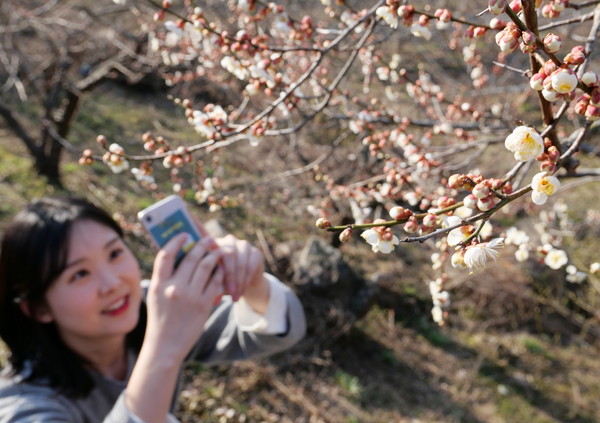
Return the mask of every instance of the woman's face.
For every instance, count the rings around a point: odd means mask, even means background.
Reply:
[[[65,343],[71,347],[78,350],[93,347],[92,343],[110,340],[121,339],[136,326],[139,316],[139,308],[142,297],[140,282],[140,270],[137,260],[118,234],[109,227],[92,220],[81,220],[75,222],[72,228],[68,248],[67,266],[46,292],[46,305],[36,315],[41,322],[54,322]]]

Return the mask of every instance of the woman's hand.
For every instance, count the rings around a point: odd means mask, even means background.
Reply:
[[[223,291],[224,266],[220,264],[223,254],[212,238],[205,237],[195,244],[184,257],[178,267],[174,269],[175,260],[178,252],[187,241],[187,235],[180,234],[168,242],[159,252],[155,260],[152,278],[147,297],[148,315],[148,323],[146,333],[146,340],[154,343],[162,352],[174,358],[183,359],[200,336],[212,309],[214,301]]]
[[[264,277],[264,259],[262,254],[259,249],[255,247],[247,241],[239,239],[232,235],[228,235],[224,237],[216,240],[222,253],[222,261],[225,272],[224,277],[224,282],[225,292],[231,295],[234,301],[243,297],[250,307],[259,313],[264,314],[269,302],[269,283]]]

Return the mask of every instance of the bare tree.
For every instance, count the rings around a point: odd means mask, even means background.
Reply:
[[[0,5],[0,114],[9,129],[23,142],[34,161],[35,168],[38,173],[47,177],[51,183],[60,184],[60,165],[62,152],[66,149],[76,150],[68,141],[69,132],[84,95],[107,80],[123,77],[130,82],[136,82],[155,68],[155,63],[143,54],[144,34],[136,33],[137,27],[129,10],[117,5],[97,7],[83,0],[67,1],[17,0],[5,0]]]

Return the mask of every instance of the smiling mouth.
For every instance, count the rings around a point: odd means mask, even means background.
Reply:
[[[113,316],[121,313],[127,309],[129,304],[129,295],[123,297],[118,301],[112,305],[108,308],[102,311],[102,314]]]

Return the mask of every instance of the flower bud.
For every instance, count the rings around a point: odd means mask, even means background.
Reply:
[[[538,72],[539,73],[534,74],[530,79],[530,86],[533,90],[540,91],[543,89],[543,83],[546,78],[546,75]]]
[[[560,94],[555,91],[545,89],[543,90],[542,91],[542,95],[546,100],[550,102],[554,102],[558,100],[560,98]]]
[[[589,104],[589,100],[590,100],[589,96],[585,95],[581,95],[575,104],[574,109],[576,113],[580,115],[584,115]]]
[[[478,199],[472,194],[470,194],[466,196],[463,201],[465,207],[470,208],[468,209],[473,209],[477,208],[477,203]]]
[[[332,226],[331,222],[327,219],[320,217],[322,218],[318,218],[316,222],[316,227],[319,229],[324,229],[328,228]]]
[[[104,148],[106,148],[107,144],[107,138],[103,135],[98,135],[96,139],[96,142],[102,146]]]
[[[573,65],[575,66],[584,63],[585,59],[585,55],[583,51],[580,51],[573,49],[570,53],[566,55],[564,59],[564,63],[568,65]]]
[[[499,15],[503,13],[506,6],[505,0],[489,0],[488,4],[488,8],[491,13],[495,15]]]
[[[586,108],[585,117],[590,121],[594,121],[599,119],[600,117],[600,107],[590,105]]]
[[[395,220],[401,220],[406,218],[407,216],[407,210],[402,207],[398,206],[394,207],[392,207],[389,212],[390,216]]]
[[[491,29],[495,29],[499,30],[505,28],[506,24],[506,22],[495,17],[490,20],[489,25]]]
[[[544,48],[545,46],[547,52],[551,53],[555,53],[559,51],[562,45],[562,38],[557,35],[552,33],[548,33],[544,38],[543,40]]]
[[[581,82],[587,86],[594,87],[598,86],[599,81],[598,76],[595,72],[591,71],[588,71],[583,74],[581,78]]]
[[[476,198],[481,199],[486,197],[490,195],[490,190],[488,186],[483,183],[479,183],[473,188],[472,193]]]
[[[415,233],[419,229],[419,225],[417,219],[413,216],[412,215],[404,225],[403,227],[404,231],[410,234]]]
[[[548,148],[547,153],[549,160],[556,162],[560,157],[560,153],[557,147],[553,145]]]
[[[437,216],[433,213],[427,213],[423,218],[423,225],[427,227],[434,227],[437,223]]]
[[[352,228],[348,227],[341,232],[339,236],[339,241],[342,243],[346,243],[350,241],[353,233]]]
[[[494,196],[491,196],[491,195],[484,198],[478,199],[477,203],[477,207],[482,211],[488,211],[494,207],[495,203]]]
[[[537,36],[532,32],[533,31],[528,30],[522,33],[522,39],[524,44],[529,46],[537,44],[536,43]]]

